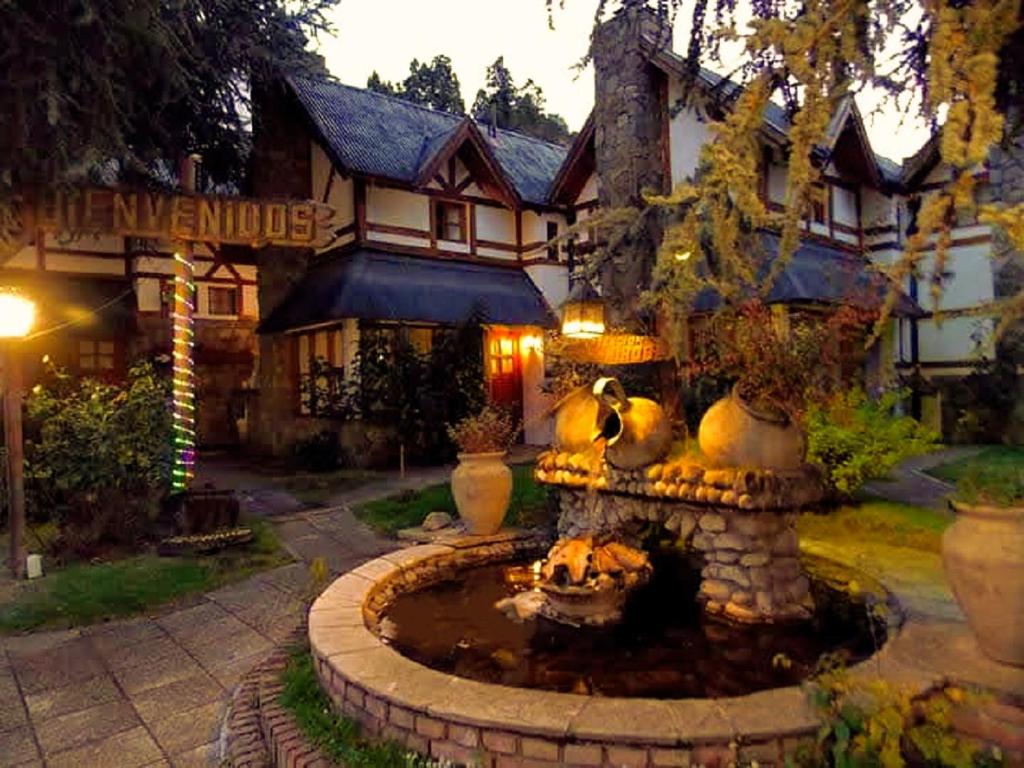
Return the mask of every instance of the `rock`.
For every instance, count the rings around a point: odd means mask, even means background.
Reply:
[[[726,530],[726,522],[723,516],[715,513],[704,513],[699,520],[699,526],[702,531],[715,532],[721,532]],[[700,500],[699,495],[697,500]]]
[[[716,578],[728,580],[742,587],[747,587],[751,586],[747,572],[743,569],[734,565],[713,565],[713,574]]]
[[[680,521],[678,531],[679,536],[682,540],[688,538],[692,533],[696,526],[696,520],[693,514],[688,512],[680,514]]]
[[[789,529],[777,536],[771,548],[771,552],[776,555],[793,556],[799,552],[799,540],[795,530]]]
[[[727,490],[722,492],[719,502],[721,505],[726,506],[734,507],[738,505],[738,496],[735,491]]]
[[[701,594],[718,601],[724,603],[728,600],[733,591],[732,586],[726,582],[715,579],[705,579],[700,586],[700,590]]]
[[[667,490],[670,486],[663,481],[659,480],[654,483],[653,488],[655,494],[660,495],[666,495]]]
[[[796,603],[802,603],[809,593],[809,582],[806,576],[801,575],[792,581],[787,588],[787,595],[789,599]]]
[[[688,464],[680,467],[679,474],[682,479],[690,483],[694,483],[700,480],[704,474],[704,468],[698,465]]]
[[[714,486],[720,489],[726,489],[732,487],[735,476],[735,471],[731,469],[719,469],[715,470],[709,469],[704,472],[703,477],[703,482],[708,485]]]
[[[757,591],[754,596],[756,605],[759,612],[770,615],[773,613],[775,602],[772,593],[765,591]]]
[[[655,464],[647,468],[646,474],[649,481],[657,481],[661,480],[664,467],[662,464]]]
[[[740,551],[746,551],[750,549],[750,542],[747,538],[735,533],[720,533],[715,538],[715,549],[730,549]]]
[[[772,584],[771,570],[766,567],[751,567],[748,572],[752,586],[758,589],[765,590],[769,589]]]
[[[568,464],[570,458],[570,454],[564,452],[558,454],[555,459],[555,464],[556,468],[560,469],[564,469]]]
[[[710,504],[717,504],[722,496],[722,491],[717,488],[711,487],[706,487],[705,496],[705,501]]]
[[[735,563],[740,560],[740,556],[738,552],[729,550],[719,550],[714,552],[714,557],[716,562],[728,564]]]
[[[422,528],[426,531],[435,531],[449,527],[453,524],[453,518],[451,514],[443,511],[435,511],[428,514],[424,519],[422,523]]]
[[[749,567],[756,566],[763,566],[768,564],[771,558],[766,552],[755,552],[754,553],[744,554],[740,559],[741,565]]]
[[[729,598],[732,603],[742,606],[748,606],[752,604],[754,600],[753,595],[747,591],[739,590],[733,592]]]
[[[796,578],[802,574],[799,562],[794,558],[789,557],[777,559],[771,564],[771,571],[774,582],[788,582]]]
[[[725,607],[724,613],[729,617],[737,621],[745,623],[751,623],[760,621],[763,617],[750,608],[730,602]]]
[[[693,547],[700,551],[709,551],[714,549],[714,538],[711,534],[705,533],[699,533],[693,537]]]
[[[738,506],[743,509],[751,509],[755,508],[755,503],[754,499],[751,495],[747,494],[741,494],[738,499]]]
[[[518,593],[512,597],[502,599],[495,603],[495,607],[513,621],[519,623],[534,619],[546,600],[544,593],[532,590]]]

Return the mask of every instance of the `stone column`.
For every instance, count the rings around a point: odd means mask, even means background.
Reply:
[[[600,207],[605,210],[628,206],[643,207],[642,191],[665,192],[670,188],[667,127],[668,123],[667,76],[650,63],[651,44],[669,44],[672,31],[662,29],[656,13],[640,0],[627,0],[616,14],[596,29],[592,48],[595,73],[595,149]],[[657,247],[661,239],[661,225],[652,220],[618,253],[611,254],[601,271],[602,292],[608,301],[612,324],[634,327],[638,295],[648,285]]]
[[[813,610],[807,577],[803,574],[798,558],[799,548],[796,530],[796,514],[791,512],[748,512],[731,510],[703,513],[698,522],[699,532],[694,535],[693,546],[703,553],[705,559],[699,596],[709,613],[722,615],[731,620],[748,623],[759,623],[809,618]]]
[[[293,96],[282,83],[263,85],[254,95],[254,144],[251,160],[251,180],[253,194],[260,197],[310,199],[312,195],[311,144],[309,135]],[[282,334],[258,336],[257,383],[259,392],[250,415],[250,443],[255,450],[276,455],[286,453],[293,439],[298,392],[293,369],[290,339]],[[257,251],[258,293],[261,321],[273,311],[305,273],[312,251],[294,248],[267,247]]]

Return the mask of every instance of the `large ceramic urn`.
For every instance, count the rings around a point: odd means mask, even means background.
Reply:
[[[1024,666],[1024,506],[998,507],[953,503],[957,515],[956,522],[945,531],[942,542],[943,562],[947,578],[983,653],[994,660],[1017,666]]]
[[[759,410],[743,399],[734,388],[730,395],[717,401],[705,414],[699,426],[698,440],[701,451],[713,463],[718,466],[753,467],[780,470],[791,470],[800,468],[804,462],[806,447],[805,435],[799,426],[786,417]]]
[[[485,453],[458,453],[459,464],[452,472],[451,487],[457,509],[469,535],[491,535],[499,530],[509,506],[513,482],[511,471],[504,461],[505,452]]]

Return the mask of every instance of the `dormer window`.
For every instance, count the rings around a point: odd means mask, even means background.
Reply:
[[[466,242],[466,206],[461,203],[440,200],[434,202],[435,224],[435,234],[437,240],[461,242]]]

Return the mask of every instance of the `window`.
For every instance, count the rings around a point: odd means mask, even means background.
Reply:
[[[466,208],[465,204],[443,201],[434,202],[435,210],[435,236],[439,240],[466,242]]]
[[[115,345],[113,341],[81,340],[78,346],[78,369],[84,373],[96,373],[109,372],[115,370]]]
[[[488,369],[490,376],[510,375],[515,373],[515,364],[516,340],[509,336],[500,336],[492,335],[489,344],[489,356]]]
[[[559,245],[556,243],[551,243],[551,241],[557,238],[559,228],[557,222],[549,221],[546,224],[546,233],[549,244],[547,250],[547,256],[549,260],[557,261],[559,254]]]
[[[238,290],[233,287],[210,287],[208,290],[208,296],[209,314],[214,315],[229,315],[233,316],[238,314]]]
[[[814,186],[811,190],[811,220],[815,223],[826,224],[828,220],[828,188],[825,186]]]
[[[344,387],[343,340],[342,328],[300,333],[297,338],[299,386],[301,410],[304,414],[322,416],[344,416],[346,392]]]

